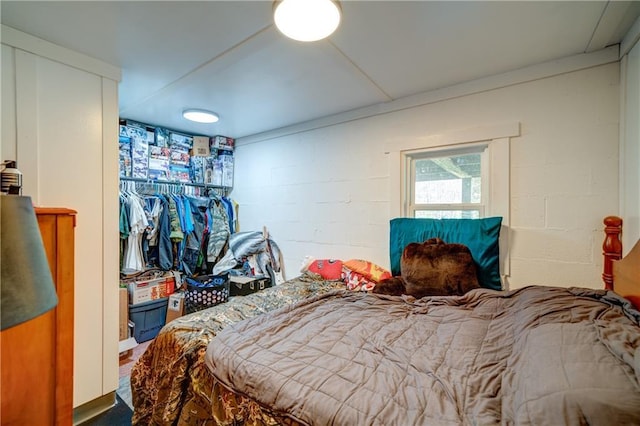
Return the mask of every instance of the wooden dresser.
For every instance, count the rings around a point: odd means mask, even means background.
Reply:
[[[71,425],[73,420],[73,355],[74,333],[74,245],[75,211],[63,208],[35,208],[38,221],[59,301],[57,307],[35,319],[3,331],[0,338],[1,354],[1,404],[0,419],[2,425]]]

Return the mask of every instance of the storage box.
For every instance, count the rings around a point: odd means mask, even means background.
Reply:
[[[155,279],[140,281],[136,281],[129,284],[130,304],[137,304],[168,297],[171,294],[175,291],[175,277],[171,275]]]
[[[178,318],[184,315],[184,299],[185,295],[184,292],[178,292],[170,295],[168,301],[168,305],[166,319],[166,323],[168,323],[174,319]]]
[[[209,138],[205,136],[194,136],[193,141],[192,155],[199,157],[208,157],[211,155]]]
[[[128,327],[128,309],[129,305],[128,298],[128,292],[127,288],[119,288],[119,340],[121,341],[125,340],[129,338]]]
[[[225,150],[223,151],[219,151],[218,155],[218,159],[222,166],[222,173],[221,186],[228,187],[233,187],[234,171],[234,159],[232,151]]]
[[[271,279],[267,277],[263,276],[230,276],[230,296],[242,296],[254,293],[269,287],[271,287]]]
[[[210,138],[210,148],[213,149],[234,150],[235,144],[235,140],[229,137],[218,135]]]
[[[165,324],[167,309],[168,297],[160,299],[129,306],[129,314],[131,319],[134,324],[134,337],[137,342],[143,342],[155,338],[160,330]]]

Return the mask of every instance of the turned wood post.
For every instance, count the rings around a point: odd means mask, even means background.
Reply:
[[[605,289],[609,290],[613,290],[613,261],[621,259],[622,255],[622,244],[620,240],[620,236],[622,229],[622,218],[615,216],[609,216],[604,219],[605,230],[605,237],[602,248],[603,248],[604,261],[602,278],[605,285]]]

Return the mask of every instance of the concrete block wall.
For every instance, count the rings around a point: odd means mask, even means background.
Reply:
[[[511,139],[510,177],[511,183],[510,205],[511,223],[509,238],[510,275],[507,279],[508,287],[515,288],[531,284],[600,287],[602,228],[602,217],[618,213],[619,63],[613,63],[432,103],[372,117],[252,143],[240,144],[236,149],[236,173],[233,196],[240,204],[240,225],[242,230],[256,230],[266,226],[284,254],[286,277],[296,276],[304,256],[341,259],[362,258],[388,267],[389,221],[397,206],[391,206],[390,159],[385,152],[389,146],[422,140],[438,134],[498,123],[520,122],[521,136]]]
[[[640,122],[638,118],[640,114],[640,41],[635,41],[621,61],[621,84],[623,96],[621,100],[621,142],[620,146],[621,168],[620,174],[621,178],[621,214],[624,219],[624,231],[622,241],[624,254],[628,253],[640,238]]]
[[[312,132],[293,135],[270,142],[263,142],[236,148],[236,173],[233,196],[240,204],[240,226],[242,230],[262,229],[265,224],[284,253],[287,277],[294,277],[305,255],[312,255],[317,258],[364,258],[383,264],[387,262],[389,206],[388,197],[388,167],[386,155],[382,152],[372,155],[366,144],[350,144],[340,137],[318,136]]]

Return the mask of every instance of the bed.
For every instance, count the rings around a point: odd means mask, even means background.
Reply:
[[[581,424],[640,424],[640,314],[629,301],[638,303],[640,244],[621,260],[620,219],[605,218],[604,267],[603,279],[607,288],[602,290],[532,287],[506,292],[485,288],[474,289],[460,296],[436,296],[419,299],[406,296],[377,295],[345,291],[342,282],[318,280],[306,275],[264,292],[232,299],[227,303],[176,320],[164,328],[133,369],[131,379],[134,407],[133,424]],[[493,246],[484,255],[493,268],[496,254]]]

